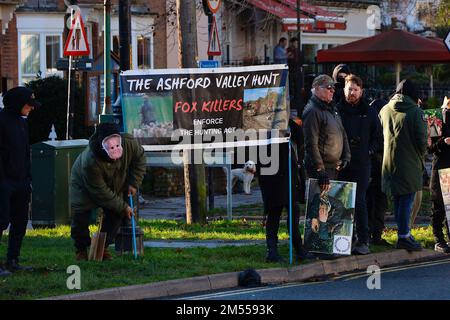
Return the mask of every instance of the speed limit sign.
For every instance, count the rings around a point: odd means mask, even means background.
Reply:
[[[222,0],[207,0],[207,4],[209,8],[213,14],[217,13],[220,7],[221,1]]]

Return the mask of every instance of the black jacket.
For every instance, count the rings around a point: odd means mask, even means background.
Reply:
[[[326,169],[336,168],[341,161],[349,162],[351,157],[346,133],[337,110],[333,104],[328,104],[322,101],[313,95],[306,106],[302,116],[303,120],[303,128],[305,143],[305,163],[308,171],[314,171],[318,169]]]
[[[289,203],[289,186],[288,182],[289,176],[289,169],[288,165],[289,159],[289,143],[278,144],[279,152],[278,172],[273,175],[261,175],[261,167],[265,166],[260,164],[257,167],[257,174],[266,213],[270,212],[271,207],[283,206],[288,207]],[[294,203],[304,203],[305,186],[304,175],[302,174],[301,153],[303,141],[303,137],[301,127],[297,125],[294,121],[290,119],[289,124],[291,135],[291,158],[292,192],[293,197],[292,199]],[[272,161],[278,161],[272,154]]]
[[[438,170],[448,168],[450,167],[450,146],[445,143],[444,140],[446,137],[450,137],[450,111],[446,110],[443,114],[444,121],[442,127],[442,137],[435,137],[431,138],[431,145],[427,147],[429,153],[433,154],[432,169],[430,181],[431,200],[436,200],[442,198]]]
[[[380,121],[376,110],[368,104],[366,100],[362,98],[359,102],[357,106],[350,105],[344,98],[337,106],[344,127],[346,132],[350,147],[351,153],[351,158],[350,167],[358,168],[359,167],[364,166],[368,167],[371,162],[370,156],[379,151],[382,150],[383,143],[383,139]]]
[[[6,107],[2,110],[0,110],[0,181],[11,180],[21,181],[22,182],[31,181],[31,166],[29,141],[28,124],[26,119],[22,118],[21,113],[21,107],[15,106]]]

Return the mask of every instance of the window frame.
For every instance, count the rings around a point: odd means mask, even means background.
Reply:
[[[22,74],[22,36],[31,35],[38,35],[39,39],[39,68],[38,72],[41,72],[41,76],[45,78],[49,76],[56,75],[62,76],[62,71],[51,72],[47,72],[47,53],[46,44],[47,36],[58,37],[59,39],[59,58],[63,58],[63,39],[62,35],[56,32],[34,31],[36,32],[28,31],[18,31],[18,78],[19,84],[24,85],[23,77],[27,78],[33,76],[37,76],[34,74]]]

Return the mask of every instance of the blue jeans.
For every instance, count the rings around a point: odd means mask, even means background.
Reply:
[[[394,195],[393,200],[394,198],[394,213],[398,228],[398,236],[405,236],[409,234],[410,230],[409,223],[412,207],[414,201],[415,193],[411,193],[404,195]]]

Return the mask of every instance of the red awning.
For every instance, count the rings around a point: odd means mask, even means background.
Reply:
[[[247,0],[247,2],[258,8],[267,12],[281,19],[284,31],[288,31],[297,30],[297,12],[289,7],[273,0]],[[305,31],[314,29],[314,19],[308,17],[302,14],[300,16],[300,28]]]
[[[382,63],[400,62],[413,64],[418,63],[439,63],[450,62],[450,53],[446,48],[442,41],[431,40],[409,32],[398,30],[391,30],[393,31],[383,32],[377,35],[359,40],[327,50],[319,50],[317,54],[317,63],[336,62],[359,62]]]
[[[305,1],[301,1],[300,6],[300,11],[305,13],[311,17],[315,19],[315,29],[329,29],[346,30],[346,21],[344,17],[340,17],[336,14],[314,5],[306,3]],[[290,7],[295,11],[297,7],[297,0],[278,0],[286,4]]]

